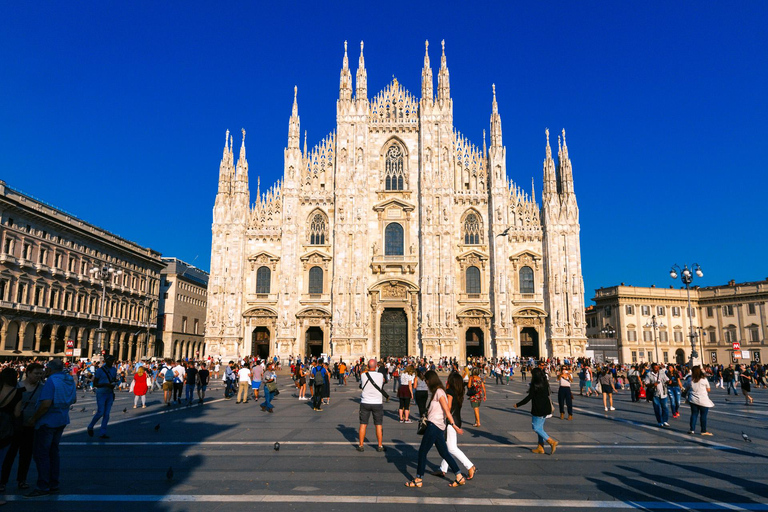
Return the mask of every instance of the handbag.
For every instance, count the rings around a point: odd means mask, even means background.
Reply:
[[[419,421],[417,425],[417,435],[424,435],[425,432],[427,428],[427,421],[425,417],[422,417]]]
[[[267,389],[270,393],[277,394],[278,390],[276,382],[274,380],[269,382],[266,385]]]

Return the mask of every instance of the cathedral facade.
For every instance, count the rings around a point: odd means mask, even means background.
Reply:
[[[585,354],[584,292],[581,267],[578,210],[564,130],[558,140],[558,154],[555,162],[546,131],[542,204],[508,178],[501,123],[494,86],[490,120],[490,145],[475,146],[454,127],[448,68],[443,44],[435,94],[428,47],[423,62],[420,100],[394,80],[375,96],[369,97],[362,42],[354,85],[345,45],[337,106],[336,129],[308,151],[306,137],[302,146],[296,89],[289,123],[283,178],[251,202],[244,135],[236,162],[232,138],[227,131],[213,213],[211,269],[205,337],[207,354],[227,357],[322,354],[345,359],[367,356],[534,357],[577,357]]]

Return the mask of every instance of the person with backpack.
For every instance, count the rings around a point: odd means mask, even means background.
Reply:
[[[94,373],[94,386],[96,389],[97,407],[97,411],[87,428],[87,433],[89,437],[94,437],[94,425],[101,419],[102,420],[99,432],[101,439],[110,439],[106,432],[110,416],[111,409],[115,399],[114,389],[118,383],[117,372],[113,366],[115,361],[115,356],[110,354],[105,355],[104,364]]]
[[[70,408],[76,401],[76,386],[72,377],[64,369],[63,362],[57,358],[48,362],[46,371],[51,373],[41,390],[38,402],[38,408],[30,422],[35,427],[34,446],[34,459],[38,475],[36,488],[24,497],[33,498],[59,492],[60,463],[59,444],[65,427],[70,423],[69,412]]]
[[[162,388],[163,390],[164,402],[169,408],[171,405],[172,395],[173,391],[174,371],[172,365],[170,361],[166,361],[164,368],[161,370],[161,374],[163,381]]]
[[[325,382],[327,371],[324,366],[321,358],[312,370],[312,375],[314,379],[314,390],[312,396],[313,410],[317,412],[322,412],[321,406],[323,401]]]

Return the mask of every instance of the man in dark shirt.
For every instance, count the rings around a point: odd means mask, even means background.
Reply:
[[[185,374],[186,390],[185,396],[187,405],[191,405],[194,396],[194,392],[197,381],[198,370],[193,362],[187,362]]]
[[[197,392],[199,400],[199,404],[203,404],[208,383],[210,374],[207,368],[205,363],[201,363],[201,367],[197,374]]]

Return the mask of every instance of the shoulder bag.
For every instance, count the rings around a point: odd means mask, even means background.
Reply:
[[[376,389],[380,392],[385,399],[389,399],[389,395],[376,384],[367,372],[366,373],[367,381],[363,385],[361,389],[364,389],[365,385],[366,384],[370,382],[374,387]]]

